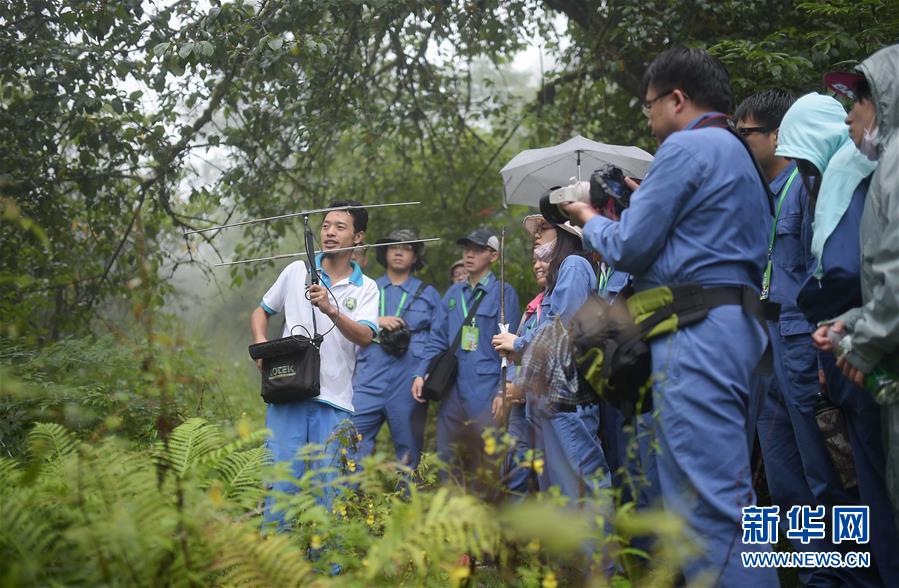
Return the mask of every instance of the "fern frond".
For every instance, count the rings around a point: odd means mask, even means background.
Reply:
[[[225,496],[233,499],[244,505],[248,505],[259,500],[264,491],[263,487],[262,472],[268,460],[268,452],[263,446],[232,454],[218,464],[217,470],[224,485]]]
[[[220,428],[201,418],[191,418],[174,429],[168,439],[167,447],[161,442],[157,444],[158,458],[174,470],[179,476],[183,476],[190,468],[194,464],[212,452],[221,447],[223,441]]]
[[[73,453],[78,445],[75,435],[57,423],[42,423],[38,422],[28,434],[28,442],[30,454],[34,458],[41,458],[50,462],[57,462],[64,457]]]
[[[306,558],[304,551],[292,544],[288,535],[282,534],[261,535],[256,525],[227,523],[211,524],[207,532],[207,537],[216,547],[216,552],[213,569],[223,574],[215,580],[222,586],[254,586],[265,587],[272,586],[285,587],[310,585],[313,570]]]
[[[462,553],[482,554],[493,550],[500,539],[500,529],[495,515],[487,504],[470,495],[454,495],[446,488],[442,488],[431,496],[413,492],[408,501],[394,500],[390,517],[386,523],[383,537],[374,543],[367,556],[367,575],[370,580],[380,575],[396,573],[396,566],[411,564],[422,578],[429,573],[429,564],[454,561]]]

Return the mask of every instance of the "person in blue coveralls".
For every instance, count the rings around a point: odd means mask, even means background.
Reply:
[[[440,404],[437,420],[437,455],[449,468],[448,474],[467,486],[483,488],[484,484],[476,478],[484,462],[483,432],[492,425],[492,403],[495,393],[500,387],[501,360],[491,344],[492,337],[499,333],[500,313],[500,282],[491,271],[491,265],[498,260],[499,238],[489,229],[480,228],[457,241],[462,247],[468,279],[450,287],[443,297],[433,320],[430,334],[413,380],[411,392],[416,401],[423,403],[422,389],[429,364],[433,358],[450,347],[457,333],[461,333],[460,346],[455,351],[458,362],[458,373],[455,385]],[[520,313],[518,294],[508,283],[505,287],[505,317],[512,332],[518,328]],[[465,320],[477,302],[477,307],[469,320]]]
[[[766,380],[765,396],[757,426],[767,481],[773,504],[778,505],[782,515],[795,505],[853,505],[859,501],[846,491],[832,463],[815,417],[815,407],[819,397],[818,360],[810,335],[815,328],[805,317],[796,302],[799,290],[814,270],[816,263],[810,251],[813,212],[796,163],[775,154],[782,119],[796,99],[783,90],[767,90],[748,97],[738,106],[733,117],[738,131],[743,135],[770,182],[771,191],[775,196],[775,224],[768,238],[769,260],[764,273],[762,298],[766,301],[768,331],[773,353],[774,378]],[[860,571],[849,571],[831,568],[799,569],[799,577],[805,586],[851,585],[853,579],[864,574]],[[828,541],[815,540],[805,544],[799,541],[791,542],[796,551],[831,551],[837,549]],[[786,529],[786,517],[781,521]]]
[[[508,410],[508,432],[515,441],[509,452],[504,478],[509,492],[518,497],[522,497],[538,489],[537,476],[542,473],[542,467],[535,470],[527,460],[528,452],[537,448],[533,429],[526,417],[524,392],[514,384],[517,365],[512,361],[507,372],[506,400],[501,388],[493,399],[492,413],[497,426],[502,426]],[[557,229],[540,215],[535,214],[526,216],[523,222],[524,231],[532,238],[534,252],[532,262],[532,269],[535,280],[540,289],[539,293],[527,304],[515,337],[527,335],[536,329],[549,312],[549,301],[546,297],[546,292],[548,261],[547,244],[555,242]],[[504,402],[508,402],[509,406],[505,406]]]
[[[788,111],[782,123],[776,154],[795,160],[812,199],[816,202],[811,250],[816,262],[813,273],[802,286],[797,301],[808,320],[814,323],[826,322],[861,303],[860,267],[861,257],[859,228],[871,175],[877,166],[857,149],[844,123],[846,112],[834,98],[818,94],[809,94],[799,99]],[[854,462],[854,471],[844,475],[857,483],[858,503],[870,507],[870,549],[883,586],[899,585],[899,538],[885,482],[885,455],[882,436],[880,407],[869,393],[844,376],[830,352],[818,352],[818,360],[825,374],[828,399],[841,409],[847,425]],[[820,348],[826,346],[826,337],[822,343],[815,332],[815,340]]]
[[[600,404],[601,421],[600,436],[612,474],[613,487],[621,491],[620,499],[622,503],[632,501],[637,508],[645,508],[655,503],[660,497],[655,444],[653,438],[653,413],[649,412],[637,415],[633,422],[627,423],[622,412],[603,400]],[[629,273],[617,270],[601,258],[599,265],[597,294],[611,304],[620,297],[626,298],[632,289],[632,279]],[[591,179],[591,202],[598,213],[617,223],[623,211],[629,206],[630,198],[625,192],[617,193],[612,189],[603,189],[603,182],[597,182],[595,176],[602,170],[597,170]],[[603,192],[595,198],[592,197],[592,192]]]
[[[307,286],[308,271],[304,261],[293,262],[283,270],[251,315],[251,330],[255,343],[266,342],[269,317],[284,312],[284,322],[281,337],[293,334],[311,334],[315,328],[324,338],[321,348],[320,396],[293,403],[267,405],[265,426],[272,432],[267,444],[275,462],[290,462],[292,475],[298,479],[309,469],[318,470],[320,482],[326,485],[333,479],[340,458],[338,434],[341,423],[348,424],[353,412],[353,392],[352,381],[358,349],[368,346],[377,332],[379,294],[376,283],[364,275],[356,263],[351,261],[352,250],[328,254],[328,250],[348,248],[363,242],[369,216],[364,208],[328,212],[321,225],[320,238],[323,252],[315,260],[322,283]],[[283,528],[286,524],[283,507],[270,495],[265,503],[264,522]],[[306,460],[299,452],[309,443],[325,447],[321,459]],[[291,479],[274,482],[273,491],[283,493],[295,493],[299,490]],[[319,501],[329,508],[334,489],[326,486]],[[360,206],[356,201],[341,200],[330,203],[329,207]]]
[[[386,268],[386,273],[375,281],[380,291],[379,327],[381,335],[359,353],[353,382],[355,411],[353,422],[362,438],[356,455],[363,457],[372,453],[375,438],[386,420],[389,427],[397,459],[414,469],[418,464],[422,452],[427,406],[415,401],[408,393],[408,384],[422,354],[429,333],[431,320],[440,304],[440,295],[435,288],[423,282],[413,274],[424,266],[424,243],[381,246],[376,249],[376,260]],[[419,239],[413,230],[400,229],[377,241],[380,245]],[[385,333],[409,333],[408,344],[397,347]]]
[[[598,398],[591,392],[579,395],[579,390],[553,390],[554,401],[551,406],[527,406],[526,415],[533,429],[537,448],[543,452],[545,459],[545,475],[538,477],[540,489],[544,490],[553,485],[558,486],[565,495],[575,499],[583,497],[586,490],[609,486],[609,473],[603,450],[598,438],[599,422]],[[596,278],[593,267],[583,250],[580,229],[567,223],[555,225],[555,239],[547,240],[541,223],[547,221],[540,216],[541,239],[535,248],[535,257],[547,261],[545,294],[541,304],[540,319],[536,326],[519,336],[509,333],[494,336],[492,344],[497,351],[519,359],[541,328],[555,316],[567,323],[571,320],[596,287]],[[527,383],[523,378],[516,378],[516,387],[525,387]],[[534,219],[530,224],[537,225],[538,220]]]
[[[589,204],[577,202],[564,205],[570,217],[584,226],[586,244],[617,269],[633,274],[635,293],[659,286],[694,283],[704,287],[743,292],[742,300],[758,299],[766,254],[766,237],[771,227],[771,207],[764,184],[747,149],[726,126],[731,97],[729,76],[722,63],[703,50],[674,47],[657,56],[644,74],[644,108],[653,134],[661,145],[641,186],[629,181],[634,192],[618,223],[599,215]],[[767,337],[758,317],[743,309],[750,303],[714,306],[702,321],[650,340],[660,488],[665,507],[685,518],[688,538],[699,547],[698,553],[687,553],[683,572],[688,582],[704,580],[723,586],[777,586],[776,570],[744,567],[740,555],[748,551],[770,551],[770,544],[742,544],[742,508],[755,504],[746,431],[751,398],[750,377],[765,352]]]

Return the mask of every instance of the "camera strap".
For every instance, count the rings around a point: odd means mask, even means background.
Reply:
[[[402,317],[409,308],[410,308],[423,292],[428,285],[422,280],[419,286],[413,295],[412,299],[407,307],[403,308],[401,312],[396,316]]]
[[[407,310],[410,308],[428,285],[422,281],[414,293],[412,298],[408,305],[409,306],[404,306],[408,293],[404,292],[393,316],[400,318],[404,315]],[[384,288],[381,288],[380,312],[380,316],[386,316],[385,308],[386,302],[386,292]]]

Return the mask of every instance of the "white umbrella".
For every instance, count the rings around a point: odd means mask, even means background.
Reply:
[[[555,146],[522,151],[500,170],[504,183],[504,205],[513,204],[539,205],[539,197],[550,187],[568,184],[571,177],[586,180],[591,172],[605,164],[611,164],[621,168],[626,175],[640,178],[644,177],[653,159],[652,155],[637,147],[606,144],[590,140],[579,135],[563,143]]]

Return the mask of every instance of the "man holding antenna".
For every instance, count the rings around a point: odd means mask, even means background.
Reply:
[[[281,336],[312,336],[317,332],[324,336],[321,346],[320,396],[287,404],[269,404],[266,413],[266,426],[272,433],[267,443],[275,461],[291,463],[291,475],[300,479],[306,470],[336,467],[340,452],[336,434],[341,423],[351,418],[353,411],[353,377],[358,349],[370,344],[378,330],[379,292],[376,283],[366,276],[352,259],[352,247],[363,243],[369,215],[365,209],[353,208],[328,212],[321,225],[320,236],[322,252],[314,259],[319,280],[313,280],[304,261],[293,262],[284,269],[250,317],[254,343],[266,342],[269,317],[284,311],[284,324]],[[264,521],[283,528],[286,522],[284,512],[273,508],[274,499],[270,495],[266,501]],[[309,443],[326,447],[320,459],[301,459],[297,452]],[[295,493],[299,489],[290,480],[273,483],[273,491]],[[341,200],[330,203],[329,208],[362,205],[357,201]],[[328,507],[334,490],[325,486],[322,502]],[[321,482],[326,483],[334,477],[334,471],[320,474]],[[334,253],[327,251],[345,249]]]

